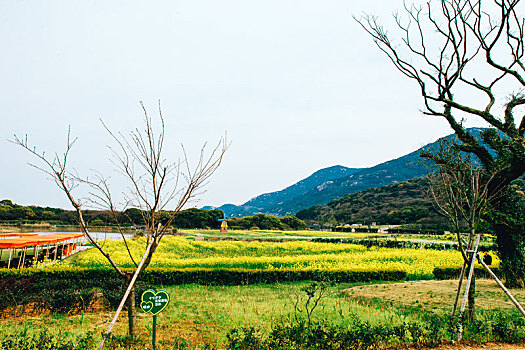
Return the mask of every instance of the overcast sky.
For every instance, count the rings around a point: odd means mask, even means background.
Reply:
[[[156,116],[159,99],[167,125],[168,147],[166,157],[176,159],[180,154],[180,142],[184,143],[190,158],[196,158],[203,142],[216,143],[226,131],[231,145],[220,168],[212,179],[196,206],[242,203],[257,195],[286,187],[322,168],[330,166],[367,167],[404,155],[451,132],[444,120],[421,116],[417,86],[398,73],[351,16],[364,12],[378,14],[385,23],[391,23],[391,13],[402,6],[402,0],[340,1],[58,1],[0,1],[0,109],[2,113],[0,139],[1,178],[0,196],[25,205],[45,205],[69,208],[66,198],[45,175],[27,165],[32,159],[29,153],[7,141],[13,134],[28,135],[30,142],[49,153],[63,151],[68,125],[78,140],[71,154],[72,164],[81,174],[95,168],[113,177],[106,145],[112,142],[99,121],[100,117],[113,130],[126,132],[143,121],[139,100],[144,102],[151,116]]]

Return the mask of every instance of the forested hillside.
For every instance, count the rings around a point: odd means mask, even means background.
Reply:
[[[326,223],[360,223],[369,224],[373,222],[380,224],[419,224],[424,226],[443,227],[448,225],[446,219],[439,215],[427,194],[428,182],[423,178],[416,178],[399,183],[373,188],[350,194],[331,202],[325,206],[315,206],[298,212],[297,217],[304,220],[311,220]]]
[[[373,188],[355,193],[349,194],[324,206],[320,205],[301,210],[296,215],[299,219],[324,223],[360,223],[369,224],[374,221],[378,224],[415,224],[422,227],[445,228],[449,226],[447,219],[437,212],[428,193],[429,186],[427,178],[420,177],[399,183]],[[515,190],[521,192],[525,201],[525,175],[514,181],[513,186]]]

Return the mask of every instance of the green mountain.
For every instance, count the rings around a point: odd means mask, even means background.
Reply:
[[[316,171],[308,177],[282,190],[263,194],[253,198],[241,205],[227,204],[221,206],[217,208],[208,206],[202,208],[205,209],[219,209],[225,212],[226,216],[240,217],[249,216],[262,213],[267,214],[270,207],[278,207],[284,202],[302,195],[310,190],[327,182],[336,180],[350,175],[362,169],[356,168],[352,168],[336,165]]]
[[[315,205],[325,205],[334,199],[342,197],[349,193],[352,193],[375,187],[379,187],[393,183],[398,183],[416,177],[424,176],[428,173],[428,169],[420,164],[420,152],[424,149],[423,148],[402,157],[369,168],[362,169],[346,177],[325,182],[300,195],[267,209],[268,213],[280,216],[292,214],[302,209]],[[425,146],[425,149],[434,145]]]
[[[224,205],[218,208],[224,211],[226,215],[239,217],[257,214],[269,214],[278,216],[293,215],[300,210],[318,205],[325,205],[335,199],[340,198],[348,194],[386,185],[398,183],[417,177],[422,177],[428,173],[428,168],[422,165],[420,155],[423,150],[432,152],[438,149],[439,140],[406,155],[377,165],[369,168],[347,168],[340,165],[319,170],[307,178],[283,190],[260,195],[239,206],[231,204]],[[483,128],[472,128],[468,130],[479,138]],[[448,141],[457,141],[457,137],[453,133],[443,138]],[[206,207],[203,209],[215,209],[212,207]]]

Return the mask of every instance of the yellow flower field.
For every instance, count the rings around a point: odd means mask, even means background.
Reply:
[[[268,269],[290,268],[303,269],[400,269],[411,275],[430,275],[435,267],[449,265],[462,265],[462,257],[458,251],[440,251],[427,249],[371,248],[352,244],[318,243],[305,241],[275,242],[205,241],[196,241],[176,236],[168,236],[163,239],[155,254],[150,266],[186,268],[190,267],[223,268]],[[94,267],[109,266],[104,257],[95,249],[90,249],[65,260],[62,264],[83,267]],[[108,241],[103,242],[104,247],[121,266],[133,267],[122,241]],[[145,238],[128,241],[135,260],[139,261],[146,244]],[[500,263],[496,259],[495,264]]]

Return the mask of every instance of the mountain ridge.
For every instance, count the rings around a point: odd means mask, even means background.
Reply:
[[[438,149],[440,140],[444,140],[457,143],[457,136],[452,133],[412,152],[394,159],[366,168],[350,168],[338,165],[321,169],[304,179],[282,190],[259,195],[240,205],[228,204],[218,207],[204,207],[204,209],[222,209],[226,215],[239,217],[260,214],[269,214],[278,216],[293,215],[300,210],[319,205],[325,205],[334,200],[342,197],[350,193],[354,193],[372,188],[398,183],[428,174],[429,168],[421,164],[421,151],[434,152]],[[479,137],[484,128],[470,128],[469,130],[475,137]]]
[[[262,213],[266,213],[266,208],[280,204],[282,202],[299,195],[309,190],[313,187],[319,186],[326,182],[347,176],[357,171],[361,170],[361,168],[351,168],[338,165],[317,170],[309,176],[281,190],[262,194],[252,198],[243,204],[239,205],[231,204],[225,204],[219,207],[206,206],[202,209],[219,209],[224,211],[227,216],[237,216],[235,217],[247,216]]]

